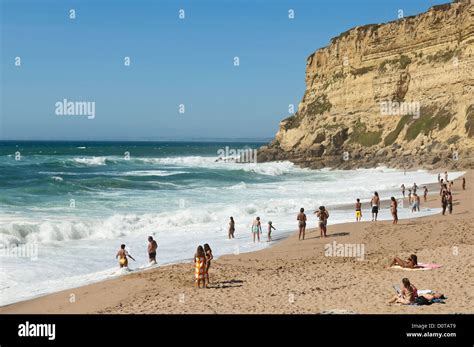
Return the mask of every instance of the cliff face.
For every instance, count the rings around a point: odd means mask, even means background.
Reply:
[[[279,130],[273,142],[259,149],[258,161],[290,160],[302,166],[317,168],[328,166],[342,168],[371,167],[380,163],[392,167],[459,168],[474,167],[474,6],[470,0],[463,0],[454,3],[433,7],[425,13],[384,24],[356,27],[332,39],[328,46],[320,49],[308,57],[306,71],[306,90],[297,112],[281,122]]]

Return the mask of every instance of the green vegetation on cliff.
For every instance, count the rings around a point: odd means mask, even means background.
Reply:
[[[322,114],[325,112],[330,111],[332,105],[329,101],[326,94],[321,94],[316,97],[315,101],[314,101],[307,106],[306,113],[311,116]]]
[[[405,140],[409,141],[413,140],[421,133],[427,135],[434,130],[441,130],[445,128],[449,123],[451,121],[452,115],[443,109],[437,111],[432,107],[422,107],[420,112],[421,116],[410,124],[408,128],[405,136]]]
[[[465,127],[467,134],[468,137],[473,138],[474,136],[474,105],[470,105],[466,112],[466,116],[467,116]]]
[[[384,142],[385,146],[387,146],[391,145],[395,142],[398,137],[400,133],[408,122],[412,119],[412,116],[407,115],[403,116],[402,116],[397,125],[396,128],[385,137]]]
[[[382,130],[378,131],[367,131],[366,124],[359,121],[355,125],[352,133],[350,136],[350,141],[356,143],[360,144],[363,146],[369,147],[373,146],[377,144],[381,141]]]

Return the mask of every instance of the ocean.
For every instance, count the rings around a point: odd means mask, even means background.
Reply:
[[[383,167],[345,171],[324,169],[312,170],[300,168],[287,161],[266,163],[235,162],[238,157],[231,155],[217,161],[218,156],[243,150],[250,151],[259,147],[262,143],[172,142],[24,142],[2,141],[0,145],[0,306],[53,292],[123,275],[129,272],[119,269],[115,256],[120,244],[124,243],[137,262],[128,262],[132,272],[149,268],[147,256],[147,236],[152,235],[158,241],[157,266],[190,261],[198,245],[209,243],[215,256],[259,250],[269,246],[264,232],[262,242],[253,244],[249,228],[255,216],[260,216],[265,232],[267,222],[271,220],[276,228],[272,236],[279,240],[296,231],[296,215],[300,207],[305,207],[309,219],[307,227],[316,227],[316,220],[312,213],[320,204],[327,206],[331,214],[329,225],[355,220],[352,209],[330,210],[338,205],[353,204],[358,197],[364,202],[369,201],[373,191],[378,191],[383,199],[392,196],[400,197],[399,185],[426,184],[437,182],[437,176],[426,171],[403,172]],[[230,215],[234,217],[236,224],[235,240],[227,240],[227,228]],[[440,209],[423,208],[417,216],[439,213]],[[413,217],[408,207],[404,206],[399,213],[400,218]],[[390,212],[385,209],[380,212],[379,219],[390,219]],[[368,219],[371,211],[363,210],[364,220]],[[450,178],[460,177],[461,172],[452,172]]]

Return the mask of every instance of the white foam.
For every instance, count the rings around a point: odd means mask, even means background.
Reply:
[[[83,157],[79,158],[74,158],[73,161],[80,164],[84,165],[93,166],[106,165],[106,157]]]

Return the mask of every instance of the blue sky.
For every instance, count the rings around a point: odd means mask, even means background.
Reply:
[[[396,20],[400,8],[406,16],[426,11],[429,7],[449,1],[388,0],[332,1],[296,0],[194,0],[190,1],[164,0],[77,0],[1,0],[1,76],[0,139],[39,140],[136,140],[270,138],[276,133],[279,121],[288,116],[288,104],[298,104],[303,95],[306,59],[313,51],[328,44],[331,38],[355,26]],[[59,116],[55,114],[55,103],[66,98],[70,101],[95,101],[96,115],[93,120],[83,116]],[[123,66],[125,56],[131,57],[131,66]],[[288,19],[288,9],[295,10],[295,19]],[[233,66],[234,56],[240,57],[240,67]],[[76,19],[69,19],[69,9],[75,9]],[[185,19],[179,19],[179,9],[185,9]],[[185,114],[179,114],[179,104],[185,104]],[[15,66],[15,57],[21,57],[21,67]]]

